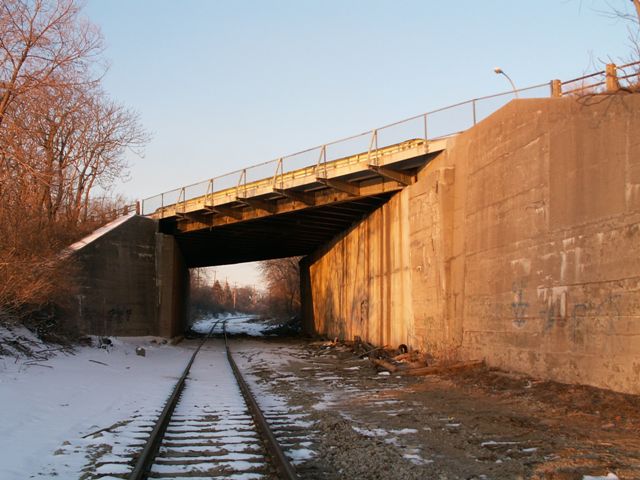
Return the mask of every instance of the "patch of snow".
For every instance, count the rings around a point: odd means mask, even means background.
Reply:
[[[403,454],[403,458],[409,459],[408,460],[412,463],[416,465],[426,465],[434,462],[433,460],[427,459],[422,458],[420,455],[414,454]]]
[[[174,464],[168,465],[157,463],[153,464],[150,470],[151,473],[166,474],[172,474],[205,473],[209,470],[220,469],[218,468],[224,467],[241,472],[244,471],[253,469],[264,464],[241,460],[231,460],[229,461],[211,462],[192,464]]]
[[[336,376],[320,376],[316,375],[316,379],[318,380],[325,381],[333,382],[337,381],[342,380],[342,377]]]
[[[287,450],[287,456],[294,462],[298,462],[304,460],[309,460],[315,456],[315,452],[309,449],[305,448],[297,448],[299,449]]]
[[[127,474],[132,471],[132,467],[128,464],[116,463],[111,463],[109,464],[104,464],[99,466],[95,471],[98,474],[111,474],[109,475]]]
[[[226,330],[228,334],[233,335],[244,334],[255,337],[264,336],[263,331],[271,327],[271,325],[260,321],[258,316],[254,315],[240,314],[228,314],[217,315],[206,317],[197,321],[192,325],[191,329],[198,333],[204,334],[208,333],[215,324],[219,322],[215,332],[222,333],[222,322],[226,320]]]
[[[391,430],[391,433],[402,435],[416,433],[418,432],[418,430],[413,428],[402,428],[404,429],[396,430]]]
[[[161,409],[175,381],[182,371],[192,352],[191,347],[160,345],[144,340],[119,339],[112,340],[112,345],[108,350],[88,347],[76,348],[74,355],[59,354],[47,360],[37,362],[52,368],[39,368],[29,364],[29,358],[0,359],[0,476],[3,480],[22,479],[40,475],[62,478],[80,478],[83,474],[83,468],[92,460],[87,456],[107,442],[113,446],[112,455],[127,454],[136,445],[143,444],[150,426]],[[136,346],[143,346],[146,350],[146,357],[135,355]],[[115,463],[109,463],[109,468],[120,469]],[[115,462],[116,458],[109,456],[109,462]]]
[[[492,441],[486,441],[481,443],[480,446],[482,447],[493,446],[514,445],[518,444],[520,442],[510,441],[496,441],[490,440]]]
[[[598,476],[584,475],[582,479],[583,480],[619,480],[619,477],[615,474],[610,472],[605,476]]]
[[[354,426],[352,426],[353,430],[362,435],[369,437],[378,437],[387,436],[388,434],[387,430],[381,429],[367,429],[358,427]]]

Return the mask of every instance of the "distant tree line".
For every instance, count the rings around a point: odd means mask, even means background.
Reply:
[[[259,267],[267,288],[267,293],[263,303],[263,309],[271,316],[282,319],[289,319],[293,317],[299,316],[301,303],[300,296],[300,278],[299,263],[300,257],[290,257],[290,258],[267,260],[259,263]]]
[[[298,257],[263,261],[258,264],[263,278],[265,289],[259,290],[252,286],[232,286],[226,281],[222,283],[216,279],[211,280],[207,274],[206,269],[192,269],[190,277],[190,309],[192,321],[204,316],[226,312],[235,312],[259,314],[265,317],[286,320],[299,316],[300,306],[300,298]]]
[[[216,279],[212,281],[207,275],[205,269],[191,269],[190,282],[190,313],[192,321],[204,316],[228,312],[249,313],[256,313],[260,311],[259,307],[262,297],[260,293],[254,286],[231,286],[227,280],[223,283]]]
[[[114,217],[125,202],[111,193],[113,185],[128,174],[124,153],[128,150],[140,153],[149,138],[135,113],[110,99],[102,89],[101,80],[107,68],[102,57],[104,45],[99,29],[82,17],[79,4],[74,0],[3,0],[0,6],[0,318],[17,317],[38,309],[55,299],[65,297],[71,285],[70,274],[56,261],[61,250],[81,236]]]

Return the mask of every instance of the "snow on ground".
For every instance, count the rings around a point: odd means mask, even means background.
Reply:
[[[8,343],[3,344],[5,356],[0,356],[0,479],[7,480],[37,477],[79,478],[94,463],[93,471],[107,468],[103,473],[117,474],[119,468],[126,469],[121,463],[134,447],[144,444],[146,436],[195,347],[195,343],[185,343],[177,346],[163,345],[159,338],[111,338],[112,344],[108,348],[79,347],[72,353],[60,351],[36,359],[24,356]],[[226,314],[218,318],[212,317],[197,322],[192,329],[206,334],[217,320],[226,320],[228,333],[261,336],[262,330],[271,326],[255,320],[256,316]],[[32,352],[56,348],[41,343],[28,330],[15,328],[11,330],[0,329],[0,337],[6,340],[22,339]],[[145,348],[145,356],[136,355],[136,346]],[[110,454],[103,451],[105,445],[109,445]]]
[[[83,436],[101,429],[130,422],[130,430],[138,422],[155,416],[155,412],[162,408],[176,379],[180,376],[192,351],[192,345],[178,346],[161,345],[148,338],[119,338],[107,349],[92,347],[78,347],[73,354],[60,353],[47,360],[38,360],[36,365],[30,358],[10,356],[0,357],[0,477],[4,480],[20,480],[34,476],[66,478],[80,478],[82,470],[88,460],[82,446],[91,443],[92,436],[83,440]],[[124,437],[128,436],[133,443],[143,441],[125,427],[118,427]],[[136,355],[135,350],[139,346],[144,347],[146,356]]]
[[[193,331],[203,334],[207,334],[216,323],[219,322],[218,326],[214,332],[221,333],[221,325],[223,321],[227,322],[226,332],[232,335],[243,334],[251,336],[264,336],[263,331],[273,326],[260,320],[257,315],[239,314],[222,314],[222,315],[206,317],[195,322],[191,327]]]

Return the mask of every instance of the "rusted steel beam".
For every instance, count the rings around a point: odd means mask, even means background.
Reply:
[[[214,206],[205,206],[206,210],[215,213],[225,216],[233,218],[237,220],[242,220],[243,218],[242,212],[234,210],[234,209],[226,207]]]
[[[403,172],[386,167],[379,166],[375,165],[369,165],[369,169],[375,172],[379,175],[385,178],[396,181],[406,186],[413,183],[413,176]]]
[[[275,204],[267,202],[267,201],[244,197],[236,197],[237,201],[250,207],[266,211],[267,212],[273,214],[277,213],[277,207]]]
[[[178,220],[185,220],[197,222],[202,222],[202,218],[200,214],[189,212],[187,213],[176,213],[176,216]]]
[[[316,180],[321,183],[329,187],[342,192],[346,193],[351,196],[360,196],[360,187],[357,185],[351,183],[336,179],[332,179],[321,177],[317,177]]]
[[[315,206],[316,204],[315,195],[311,193],[302,192],[291,190],[284,189],[274,188],[274,192],[278,193],[292,200],[298,201],[310,206]]]

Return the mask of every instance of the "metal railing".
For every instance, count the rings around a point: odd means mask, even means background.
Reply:
[[[379,161],[381,150],[410,139],[435,140],[454,135],[468,129],[499,109],[516,96],[520,98],[537,98],[551,96],[579,95],[596,91],[604,85],[608,88],[623,88],[622,85],[637,85],[639,80],[640,61],[617,67],[608,65],[606,70],[567,81],[554,80],[520,89],[511,90],[492,95],[472,99],[420,114],[361,133],[330,142],[278,158],[146,198],[140,202],[140,214],[148,215],[158,211],[161,219],[166,206],[176,206],[170,210],[185,213],[187,201],[205,196],[208,206],[215,207],[213,195],[227,190],[218,204],[227,203],[236,199],[251,196],[251,185],[260,180],[273,182],[273,188],[285,189],[284,178],[294,181],[302,177],[327,177],[327,163],[352,156],[355,160],[360,157],[354,153],[365,152],[372,165]]]
[[[621,90],[636,90],[640,89],[640,60],[622,65],[611,64],[607,64],[605,69],[566,81],[552,80],[552,96],[578,96],[593,95],[617,92]]]

